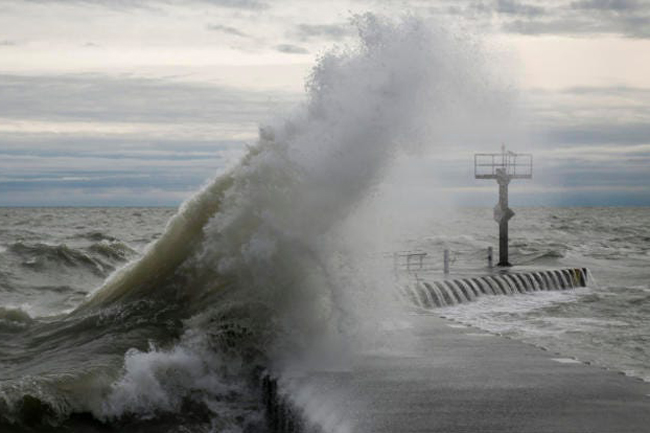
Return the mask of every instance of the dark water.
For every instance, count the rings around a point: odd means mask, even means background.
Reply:
[[[138,256],[148,244],[160,236],[169,218],[175,213],[175,209],[130,208],[126,209],[94,208],[6,208],[0,210],[3,225],[0,229],[0,251],[2,258],[0,265],[0,286],[3,292],[3,307],[19,307],[34,317],[61,313],[76,306],[91,290],[97,287],[117,268]]]
[[[249,390],[248,369],[238,367],[239,358],[229,356],[217,345],[223,341],[223,327],[215,326],[209,335],[204,327],[194,336],[184,334],[188,327],[185,321],[192,315],[184,299],[161,292],[158,296],[143,296],[116,303],[103,303],[100,308],[78,309],[111,274],[131,261],[139,260],[150,244],[159,238],[176,209],[163,208],[1,208],[0,252],[0,431],[185,431],[225,431],[234,426],[240,431],[263,431],[257,395]]]

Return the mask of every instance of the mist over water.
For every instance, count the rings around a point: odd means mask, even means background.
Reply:
[[[30,225],[6,247],[16,264],[7,270],[7,291],[18,280],[22,290],[71,291],[69,296],[48,295],[53,301],[36,306],[40,295],[21,295],[26,302],[0,310],[0,330],[6,337],[0,345],[4,368],[0,384],[0,417],[13,425],[67,424],[72,414],[87,414],[122,431],[144,425],[156,431],[174,431],[178,425],[198,431],[262,431],[259,402],[249,380],[257,368],[289,368],[301,362],[343,362],[347,351],[371,345],[384,320],[397,311],[391,269],[369,259],[369,252],[385,248],[367,220],[367,210],[395,158],[402,152],[442,151],[468,135],[489,140],[507,115],[510,93],[491,73],[481,48],[464,35],[413,17],[391,20],[369,14],[353,19],[359,33],[358,45],[338,48],[322,55],[307,81],[305,102],[289,113],[260,127],[259,139],[236,167],[214,179],[187,201],[169,221],[161,235],[145,248],[147,234],[136,244],[91,231],[87,225],[79,224],[78,232],[42,239],[43,233],[30,233]],[[68,276],[56,287],[47,281],[62,270]],[[129,228],[130,238],[142,232],[138,226]],[[75,248],[70,238],[86,236]]]

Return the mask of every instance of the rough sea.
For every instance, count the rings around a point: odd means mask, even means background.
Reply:
[[[401,210],[388,199],[383,209],[399,217],[384,225],[374,209],[396,160],[403,154],[449,156],[445,151],[468,152],[473,143],[500,143],[519,111],[511,86],[503,77],[503,65],[488,66],[490,56],[466,34],[409,16],[394,19],[364,13],[353,18],[359,35],[356,44],[322,53],[306,81],[305,101],[259,127],[259,137],[245,149],[242,160],[206,183],[178,209],[94,208],[0,208],[0,432],[221,433],[259,433],[267,431],[256,381],[262,370],[287,371],[293,366],[343,363],[346,354],[383,344],[387,320],[404,313],[390,256],[394,251],[419,249],[439,258],[444,247],[452,251],[452,272],[484,271],[485,248],[497,242],[491,209],[460,209],[452,215],[436,215],[439,206],[431,205],[431,220],[416,234],[399,236]],[[577,266],[591,269],[589,288],[511,296],[486,296],[471,304],[441,308],[439,314],[649,380],[650,210],[629,208],[519,209],[511,225],[511,262],[524,266]],[[417,193],[397,177],[391,186],[404,198],[419,200]],[[454,179],[437,179],[443,187]]]
[[[513,264],[530,268],[586,267],[590,271],[588,287],[567,291],[535,292],[525,296],[516,296],[505,299],[489,296],[479,298],[476,302],[439,309],[439,313],[447,317],[516,339],[525,341],[558,353],[650,381],[650,207],[602,207],[546,208],[516,208],[516,215],[510,222],[510,257]],[[491,245],[497,258],[497,225],[492,219],[492,209],[461,209],[452,221],[437,219],[436,224],[443,232],[410,241],[409,248],[433,252],[442,262],[442,249],[449,248],[452,257],[451,272],[473,272],[486,266],[486,248]]]
[[[2,431],[50,431],[53,427],[83,431],[225,431],[236,428],[251,431],[264,431],[260,406],[250,375],[264,361],[253,353],[245,360],[218,345],[231,338],[233,344],[242,344],[246,331],[237,327],[237,319],[246,320],[246,303],[221,315],[212,313],[209,321],[224,320],[218,327],[208,327],[195,317],[204,315],[210,306],[188,309],[186,298],[163,291],[117,303],[102,300],[101,308],[80,308],[114,271],[142,257],[152,241],[160,238],[175,208],[2,208],[0,238],[0,409]],[[515,264],[544,267],[585,266],[591,270],[589,287],[566,291],[535,292],[523,295],[481,297],[476,302],[438,309],[438,314],[646,380],[650,378],[650,208],[519,208],[511,224],[511,258]],[[452,250],[452,273],[483,267],[485,247],[496,244],[496,225],[491,219],[491,209],[471,208],[458,210],[456,218],[416,239],[405,240],[404,248],[417,248],[435,255],[444,247]],[[224,315],[242,314],[227,321]],[[390,259],[383,262],[390,269]]]

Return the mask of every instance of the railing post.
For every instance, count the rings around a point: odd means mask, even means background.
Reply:
[[[446,249],[444,251],[444,275],[449,274],[449,251],[450,250]]]
[[[493,246],[492,248],[491,246],[487,248],[487,255],[488,267],[491,268],[493,267]]]

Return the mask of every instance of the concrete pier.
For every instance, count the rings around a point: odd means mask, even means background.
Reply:
[[[291,371],[280,375],[277,383],[267,389],[271,396],[267,399],[276,416],[275,432],[374,433],[438,432],[443,433],[650,433],[650,384],[599,367],[587,365],[521,342],[511,340],[443,319],[434,314],[414,313],[404,317],[394,331],[386,331],[386,345],[379,351],[358,354],[346,370],[330,371],[317,370]]]

